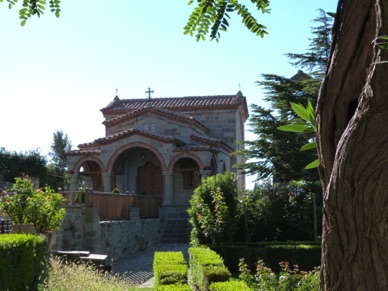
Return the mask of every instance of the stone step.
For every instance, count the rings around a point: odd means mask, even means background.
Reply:
[[[165,225],[162,231],[161,242],[166,243],[187,243],[189,242],[191,226],[189,222],[186,220],[170,219],[172,220],[166,220]]]

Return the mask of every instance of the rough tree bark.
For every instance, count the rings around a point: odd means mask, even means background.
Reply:
[[[380,61],[388,60],[388,51],[379,49],[374,42],[377,36],[388,35],[388,0],[340,0],[333,29],[333,45],[328,67],[321,89],[317,108],[318,130],[318,149],[321,165],[319,169],[324,190],[323,231],[321,283],[323,290],[388,290],[388,64],[375,64]]]

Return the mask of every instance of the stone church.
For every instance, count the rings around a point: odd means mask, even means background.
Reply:
[[[243,157],[234,155],[235,150],[241,148],[239,141],[244,139],[244,124],[249,116],[246,98],[240,91],[235,95],[179,97],[175,98],[150,98],[150,88],[148,98],[140,99],[121,99],[117,96],[101,111],[104,117],[105,136],[90,142],[78,145],[78,149],[68,152],[68,167],[71,179],[71,191],[76,191],[79,177],[83,175],[85,186],[95,191],[110,192],[116,188],[122,193],[158,196],[163,198],[162,209],[174,212],[185,211],[194,189],[200,182],[203,177],[227,171],[235,171],[233,164],[244,162]],[[245,177],[238,175],[238,187],[245,187]]]

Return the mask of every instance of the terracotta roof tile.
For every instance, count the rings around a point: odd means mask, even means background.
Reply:
[[[222,140],[221,139],[217,139],[205,136],[191,135],[190,138],[192,141],[201,143],[209,145],[213,147],[218,147],[223,148],[228,151],[233,153],[234,149],[227,144]]]
[[[207,151],[211,150],[211,148],[210,146],[198,145],[186,145],[184,146],[178,147],[173,150],[173,152],[177,152],[192,151]]]
[[[205,126],[197,120],[195,118],[182,115],[177,113],[162,109],[153,107],[142,107],[125,114],[124,114],[112,119],[104,121],[103,124],[108,128],[113,126],[126,120],[128,120],[142,116],[146,115],[149,113],[161,116],[165,118],[187,124],[194,124],[196,125],[207,133],[210,133],[210,129]]]
[[[101,149],[99,148],[90,148],[88,149],[72,150],[66,153],[67,156],[86,155],[99,155],[101,153]]]
[[[129,129],[109,136],[97,139],[92,142],[78,145],[79,149],[90,149],[94,148],[99,147],[102,145],[111,143],[120,139],[136,134],[151,138],[162,142],[169,143],[173,143],[178,145],[182,145],[186,143],[172,136],[166,135],[156,134],[141,130],[132,128],[134,129]]]
[[[193,96],[170,98],[151,98],[152,107],[155,107],[172,111],[180,112],[197,111],[206,111],[218,109],[236,109],[240,106],[243,106],[244,118],[248,119],[248,111],[246,99],[240,91],[235,95],[226,95],[204,96]],[[115,98],[109,105],[101,109],[101,111],[104,115],[109,114],[123,114],[131,112],[140,108],[144,108],[149,106],[149,101],[147,98],[137,99],[123,99]]]

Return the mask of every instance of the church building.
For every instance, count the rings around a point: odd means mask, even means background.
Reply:
[[[244,124],[248,117],[247,99],[240,91],[234,95],[177,97],[178,98],[151,98],[152,91],[148,89],[148,98],[138,99],[120,99],[117,95],[106,107],[101,109],[104,118],[105,136],[90,142],[78,145],[78,149],[68,152],[68,167],[71,179],[71,191],[77,191],[79,177],[82,175],[86,187],[91,188],[95,191],[111,192],[114,188],[125,194],[158,196],[162,198],[162,208],[174,211],[185,211],[194,189],[200,184],[201,178],[227,171],[235,171],[233,164],[244,162],[243,157],[234,155],[235,151],[243,146],[238,142],[244,139]],[[245,187],[245,176],[238,175],[238,187]]]

